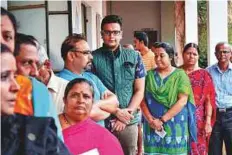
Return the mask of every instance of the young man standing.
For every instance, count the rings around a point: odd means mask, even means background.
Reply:
[[[155,68],[155,62],[154,53],[148,48],[149,40],[147,34],[144,32],[135,32],[134,37],[134,41],[135,49],[139,51],[142,57],[143,62],[147,71]]]
[[[108,123],[111,122],[111,129],[116,136],[119,140],[122,146],[125,155],[135,155],[136,151],[138,132],[138,126],[137,128],[138,119],[137,110],[141,102],[144,95],[145,79],[146,71],[139,53],[133,50],[124,48],[120,45],[120,41],[122,38],[122,20],[120,16],[114,15],[108,15],[102,20],[101,27],[101,32],[104,43],[102,47],[93,52],[93,69],[96,74],[102,81],[108,89],[116,94],[119,100],[119,107],[116,112]]]

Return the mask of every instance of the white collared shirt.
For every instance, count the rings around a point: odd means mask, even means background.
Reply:
[[[47,87],[52,97],[53,101],[54,105],[55,104],[57,112],[57,114],[59,114],[63,112],[64,106],[63,98],[65,89],[69,81],[63,79],[58,77],[52,72],[51,75],[50,79],[47,85]]]

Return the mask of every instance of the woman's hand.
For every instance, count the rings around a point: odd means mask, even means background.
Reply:
[[[157,131],[161,131],[163,127],[163,122],[159,119],[153,119],[149,121],[149,124],[151,128],[157,130]]]
[[[212,128],[210,123],[206,123],[205,126],[204,130],[206,134],[206,137],[210,136],[212,131]]]

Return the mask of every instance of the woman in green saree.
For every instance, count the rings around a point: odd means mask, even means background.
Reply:
[[[172,66],[172,62],[174,61],[174,49],[170,44],[166,43],[155,43],[155,60],[157,68],[148,72],[146,78],[145,97],[141,105],[142,112],[146,119],[144,121],[144,153],[151,155],[159,154],[184,155],[188,154],[190,141],[196,141],[196,131],[195,118],[194,116],[195,112],[195,108],[192,90],[190,82],[188,77],[182,69],[178,69]],[[163,130],[167,133],[163,138],[156,133],[156,131],[161,131]]]

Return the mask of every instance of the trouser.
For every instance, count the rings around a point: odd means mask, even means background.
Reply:
[[[209,155],[222,155],[222,146],[224,140],[225,144],[227,155],[232,155],[232,110],[231,110],[224,112],[219,112],[219,110],[217,110],[217,118],[215,123],[213,129],[210,139],[209,146]]]
[[[113,133],[118,139],[123,149],[124,153],[124,155],[136,155],[137,146],[138,134],[138,127],[136,122],[135,124],[129,125],[127,125],[125,129],[123,131],[117,132],[113,132]]]

